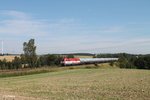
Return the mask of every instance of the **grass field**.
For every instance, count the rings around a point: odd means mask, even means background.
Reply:
[[[53,72],[38,74],[14,77],[0,78],[0,100],[6,100],[4,99],[11,100],[102,100],[100,99],[107,100],[149,100],[150,98],[150,71],[148,70],[125,69],[119,69],[115,68],[113,69],[81,69],[67,70],[55,72]]]

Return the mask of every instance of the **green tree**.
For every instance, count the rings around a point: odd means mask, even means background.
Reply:
[[[74,55],[73,54],[69,54],[68,56],[67,54],[67,58],[74,58]]]
[[[126,68],[127,60],[124,56],[121,56],[118,61],[119,61],[119,67],[122,68]]]
[[[36,67],[37,61],[36,48],[35,44],[34,39],[30,39],[28,42],[24,42],[23,44],[23,48],[24,54],[22,57],[25,57],[21,59],[24,59],[25,61],[28,65],[28,66],[32,68],[32,67]]]
[[[2,63],[1,69],[3,70],[4,69],[8,69],[8,66],[5,64],[7,64],[7,60],[5,58],[4,60],[3,58]]]
[[[22,67],[21,64],[22,66],[21,59],[19,57],[15,57],[13,61],[12,62],[14,66],[14,69],[18,69]]]
[[[136,65],[138,69],[150,69],[150,56],[143,56],[138,58],[137,58],[134,63],[135,65],[135,67]]]

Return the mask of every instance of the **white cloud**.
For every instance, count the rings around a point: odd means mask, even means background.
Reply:
[[[5,12],[1,13],[1,16],[11,17],[9,18],[7,18],[1,21],[0,24],[0,34],[11,35],[11,34],[14,35],[18,35],[22,34],[20,35],[25,34],[31,36],[36,35],[40,35],[48,33],[46,31],[48,27],[48,24],[46,22],[38,20],[32,19],[32,17],[31,17],[25,13],[21,12],[13,11],[7,11],[4,13]]]
[[[0,15],[10,16],[11,18],[16,19],[30,19],[32,17],[26,14],[26,13],[12,10],[4,10],[0,12]]]
[[[43,50],[40,51],[48,51],[44,53],[49,53],[47,52],[55,53],[67,53],[78,52],[82,52],[99,53],[120,53],[120,52],[135,53],[133,54],[140,53],[138,54],[142,53],[144,54],[149,53],[150,49],[150,39],[146,38],[136,39],[138,38],[132,39],[130,39],[126,41],[122,40],[117,40],[113,39],[109,40],[105,39],[99,40],[91,40],[93,41],[87,40],[81,40],[80,38],[75,41],[74,41],[70,39],[61,41],[57,41],[57,43],[52,43],[54,42],[48,43],[43,43],[46,45],[39,44],[41,45],[37,46]],[[41,53],[43,52],[39,52]],[[53,45],[54,44],[56,45]]]
[[[110,33],[116,33],[126,31],[122,28],[124,27],[116,26],[113,26],[109,27],[101,28],[99,32]]]
[[[36,19],[31,16],[28,14],[23,12],[15,11],[2,11],[1,10],[0,15],[6,17],[6,18],[1,20],[0,25],[0,34],[10,34],[17,35],[17,36],[21,34],[21,35],[24,34],[28,36],[36,36],[47,35],[51,36],[68,35],[73,35],[77,34],[81,36],[85,35],[89,35],[95,33],[93,34],[114,33],[122,32],[124,28],[116,26],[108,27],[99,27],[95,26],[94,28],[89,27],[86,25],[82,24],[74,19],[72,18],[64,18],[57,20],[51,21],[43,19]]]
[[[148,38],[143,38],[133,37],[129,39],[125,39],[124,36],[126,36],[130,34],[125,35],[120,33],[127,32],[126,28],[119,26],[101,27],[97,26],[93,27],[88,26],[81,23],[72,18],[64,18],[57,20],[49,21],[51,20],[40,19],[36,19],[27,13],[15,11],[3,11],[1,12],[0,13],[0,25],[0,39],[4,39],[2,38],[5,37],[9,38],[6,47],[7,52],[12,52],[12,51],[16,53],[18,52],[22,52],[22,44],[25,39],[24,38],[25,36],[35,38],[38,46],[38,53],[52,53],[83,52],[95,52],[99,53],[104,52],[133,52],[134,50],[138,50],[134,53],[148,53],[150,50],[150,39]],[[18,39],[20,39],[19,42],[18,41],[17,43]],[[14,38],[17,37],[17,39]],[[16,48],[13,47],[15,46]],[[146,50],[143,49],[145,48]]]
[[[57,20],[51,20],[53,21],[42,19],[36,19],[31,16],[28,14],[23,12],[15,11],[2,11],[1,10],[0,15],[4,17],[4,20],[2,17],[2,20],[0,22],[0,35],[8,35],[23,36],[23,35],[35,37],[40,36],[45,36],[47,39],[47,36],[57,36],[65,34],[68,34],[72,32],[77,26],[76,26],[77,24],[73,18],[64,18]]]

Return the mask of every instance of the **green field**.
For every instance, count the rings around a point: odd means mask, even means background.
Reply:
[[[38,74],[14,77],[0,78],[0,100],[53,100],[103,100],[149,100],[150,98],[150,71],[148,70],[125,69],[119,69],[115,68],[113,69],[83,69],[65,70],[63,71],[53,72]]]

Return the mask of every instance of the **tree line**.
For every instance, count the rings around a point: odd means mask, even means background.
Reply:
[[[30,39],[28,42],[24,42],[23,44],[23,48],[24,54],[21,54],[20,57],[17,57],[17,56],[10,62],[9,63],[6,59],[0,60],[0,68],[1,70],[6,69],[13,69],[28,68],[34,68],[46,66],[59,66],[60,64],[60,60],[61,62],[62,57],[61,55],[51,54],[44,55],[40,56],[37,56],[36,52],[36,48],[34,39]]]
[[[130,68],[145,69],[150,69],[150,55],[149,54],[145,55],[136,55],[124,53],[119,53],[115,54],[100,54],[96,55],[96,57],[101,58],[119,58],[118,62],[117,62],[119,67],[122,68]]]
[[[45,55],[37,56],[36,52],[36,48],[34,39],[30,39],[28,42],[24,42],[23,44],[23,48],[24,54],[21,54],[20,57],[18,57],[16,56],[13,61],[9,62],[6,61],[6,59],[2,60],[0,60],[0,69],[12,69],[29,68],[34,68],[46,66],[52,67],[53,66],[60,66],[60,63],[63,58],[63,56],[59,54],[49,54]],[[115,54],[101,54],[95,55],[92,57],[103,58],[119,58],[117,65],[121,68],[131,68],[146,69],[150,69],[150,55],[136,55],[124,53],[119,53]],[[70,55],[64,55],[70,58],[72,58],[75,56],[72,54],[68,54]],[[113,64],[112,62],[111,65]]]

